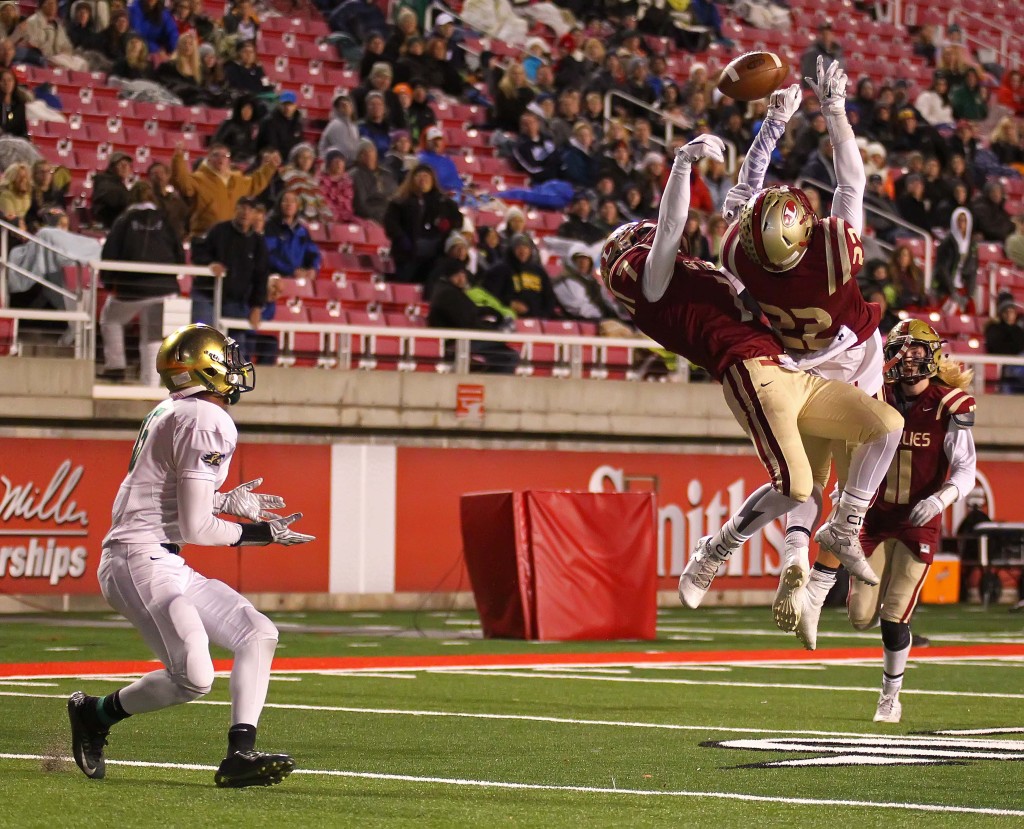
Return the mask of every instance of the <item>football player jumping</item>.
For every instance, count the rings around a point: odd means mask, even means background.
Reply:
[[[689,607],[698,607],[720,565],[754,533],[810,497],[815,483],[811,463],[804,447],[808,439],[848,441],[859,445],[852,458],[849,481],[859,491],[874,493],[888,465],[887,447],[897,445],[903,420],[893,408],[846,383],[824,379],[798,369],[777,334],[753,315],[737,295],[732,279],[710,263],[680,252],[689,203],[690,173],[693,162],[703,157],[722,158],[724,143],[715,136],[701,136],[678,150],[660,207],[658,222],[631,222],[613,231],[601,251],[600,274],[606,285],[631,315],[638,328],[666,348],[705,368],[723,387],[728,406],[751,440],[772,481],[756,490],[715,535],[701,538],[679,581],[680,600]]]
[[[741,168],[737,184],[726,198],[722,213],[732,224],[722,241],[723,266],[739,279],[779,334],[789,353],[795,357],[817,353],[826,358],[814,369],[824,377],[855,384],[869,395],[876,395],[882,387],[882,341],[878,333],[879,307],[864,301],[856,279],[864,258],[861,240],[865,170],[845,111],[847,76],[836,61],[826,67],[819,56],[815,79],[805,79],[819,98],[832,146],[837,182],[830,218],[819,220],[802,190],[784,186],[761,188],[771,153],[802,99],[798,84],[771,94],[767,116]],[[807,444],[816,482],[811,497],[787,516],[787,533],[779,587],[773,607],[776,625],[804,636],[809,625],[816,627],[820,608],[835,579],[840,562],[860,581],[876,581],[856,537],[874,492],[852,481],[846,486],[850,448],[813,439]],[[809,539],[821,516],[823,490],[833,456],[843,493],[830,520],[814,535],[822,551],[809,575]],[[888,465],[896,445],[874,457],[875,462]]]
[[[971,430],[974,420],[975,400],[966,390],[972,374],[941,354],[941,338],[926,322],[912,319],[900,322],[886,337],[885,357],[894,364],[886,373],[885,400],[904,414],[905,422],[900,448],[865,519],[861,540],[874,570],[881,576],[880,585],[852,584],[847,610],[854,628],[866,630],[880,620],[884,652],[882,690],[873,721],[899,723],[902,709],[898,697],[911,645],[910,621],[924,580],[940,542],[942,512],[971,491],[975,484],[976,454]]]
[[[255,751],[256,729],[266,696],[278,632],[273,623],[233,588],[192,571],[181,555],[181,545],[237,546],[279,544],[288,546],[315,540],[288,528],[302,513],[282,517],[270,511],[285,506],[280,497],[255,493],[259,478],[223,494],[215,490],[225,482],[238,434],[226,408],[254,386],[254,366],[241,360],[237,344],[213,328],[196,323],[178,330],[163,341],[157,356],[157,372],[171,394],[145,417],[113,507],[112,526],[105,538],[97,576],[106,601],[134,625],[164,666],[101,699],[76,691],[68,701],[73,753],[79,768],[92,779],[105,777],[104,749],[111,726],[128,717],[199,699],[210,691],[215,673],[208,642],[230,649],[235,657],[230,678],[231,714],[227,753],[214,779],[220,788],[277,784],[295,768],[291,756]],[[217,512],[243,518],[253,523],[233,523],[219,519]]]

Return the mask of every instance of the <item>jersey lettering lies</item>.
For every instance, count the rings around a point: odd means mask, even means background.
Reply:
[[[856,278],[863,265],[864,255],[859,234],[840,217],[832,217],[818,222],[807,251],[796,267],[781,273],[767,271],[747,255],[739,241],[739,222],[735,223],[727,232],[722,246],[724,267],[743,283],[779,334],[787,350],[798,354],[817,351],[828,346],[843,325],[850,327],[860,344],[877,329],[880,317],[880,307],[863,299]]]
[[[641,282],[650,247],[646,245],[638,245],[621,256],[611,267],[608,279],[609,290],[631,314],[638,329],[671,351],[704,368],[719,382],[728,366],[747,359],[776,356],[784,352],[780,340],[745,308],[728,277],[708,262],[681,254],[676,257],[673,276],[664,295],[653,303],[644,298]]]

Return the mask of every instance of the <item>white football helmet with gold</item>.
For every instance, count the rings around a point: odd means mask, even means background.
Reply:
[[[255,371],[252,362],[243,361],[237,343],[214,328],[198,322],[181,328],[164,339],[157,356],[157,371],[166,388],[172,392],[190,389],[201,389],[227,399],[229,403],[237,402],[241,394],[253,390],[255,383]]]

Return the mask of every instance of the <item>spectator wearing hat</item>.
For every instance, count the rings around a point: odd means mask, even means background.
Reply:
[[[647,213],[653,211],[656,217],[657,209],[660,203],[667,179],[667,173],[665,157],[661,152],[653,151],[646,154],[637,165],[636,169],[639,176],[638,183],[641,191],[643,204]]]
[[[418,155],[418,161],[428,165],[434,170],[440,190],[450,195],[462,193],[464,186],[462,179],[453,161],[445,152],[447,144],[443,129],[438,126],[430,126],[424,134],[424,148]]]
[[[271,147],[277,150],[283,158],[287,158],[294,146],[303,140],[304,121],[297,105],[297,97],[293,91],[284,91],[279,94],[277,106],[261,120],[257,141],[258,150]]]
[[[394,76],[392,80],[399,83],[411,83],[415,81],[425,82],[427,71],[426,39],[417,35],[408,39],[403,55],[394,63]]]
[[[528,111],[521,116],[519,134],[512,151],[513,160],[524,171],[529,174],[531,184],[536,185],[558,177],[561,164],[561,156],[553,140],[542,132],[540,120],[534,113]]]
[[[360,140],[359,127],[354,118],[354,104],[347,92],[341,92],[334,98],[330,120],[324,129],[319,140],[318,152],[321,157],[325,157],[328,151],[334,149],[340,151],[344,155],[346,162],[350,163],[354,162]]]
[[[904,108],[898,111],[896,128],[892,148],[898,153],[919,152],[925,156],[933,155],[944,162],[948,152],[946,145],[932,127],[920,124],[916,114],[912,108]]]
[[[974,304],[973,300],[977,281],[978,257],[977,244],[972,233],[973,220],[969,210],[961,207],[954,210],[949,227],[950,233],[940,244],[937,251],[933,276],[932,289],[938,303],[955,305],[955,313],[973,311]]]
[[[483,286],[504,304],[509,306],[519,317],[529,317],[547,319],[554,315],[557,305],[550,278],[536,254],[533,243],[526,233],[517,233],[510,239],[510,246],[504,260],[487,271],[483,278]]]
[[[373,142],[381,157],[389,151],[391,141],[390,137],[391,127],[388,121],[384,95],[376,90],[368,94],[365,101],[366,115],[359,122],[359,135]]]
[[[363,49],[359,67],[359,77],[362,82],[368,77],[374,64],[381,62],[387,62],[384,57],[385,39],[381,32],[376,30],[368,33],[363,40]]]
[[[527,39],[524,49],[525,53],[523,60],[523,66],[527,79],[531,84],[535,83],[537,70],[539,66],[547,62],[550,54],[550,50],[546,42],[542,38],[534,36]]]
[[[379,161],[383,167],[390,171],[396,182],[404,180],[406,175],[418,162],[417,156],[413,151],[413,143],[408,130],[396,130],[391,132],[391,145],[387,154]]]
[[[280,196],[274,211],[268,216],[264,232],[264,240],[267,248],[270,271],[284,277],[314,280],[321,264],[321,251],[312,238],[301,216],[301,202],[297,193],[285,190]]]
[[[498,225],[497,229],[499,236],[499,245],[502,256],[508,250],[512,237],[520,233],[526,233],[526,215],[524,211],[518,207],[509,207],[505,212],[504,221]]]
[[[452,231],[444,242],[443,254],[437,258],[433,267],[430,272],[424,285],[424,297],[429,299],[434,286],[440,277],[455,270],[453,264],[465,269],[471,285],[475,282],[475,269],[472,262],[469,242],[463,234],[457,231]]]
[[[221,123],[213,137],[212,142],[222,144],[228,148],[233,159],[241,164],[248,164],[258,156],[258,138],[261,124],[256,117],[256,106],[252,98],[246,95],[241,95],[235,99],[230,117]]]
[[[256,12],[253,0],[232,0],[231,7],[222,20],[222,26],[225,35],[234,35],[243,40],[255,41],[260,30],[260,19]]]
[[[190,232],[195,236],[202,236],[217,222],[230,221],[235,211],[235,205],[240,198],[257,196],[265,190],[276,174],[280,162],[279,157],[272,154],[261,166],[250,175],[231,168],[231,152],[222,144],[211,144],[206,157],[193,173],[185,158],[183,145],[179,143],[172,158],[171,169],[171,181],[185,199],[193,205],[190,221]]]
[[[984,186],[982,193],[971,203],[971,210],[974,220],[974,227],[985,241],[998,242],[1004,242],[1014,229],[1013,222],[1005,208],[1005,191],[1002,183],[997,180],[991,180]]]
[[[952,103],[950,99],[950,89],[948,76],[944,72],[938,71],[934,73],[931,85],[928,89],[921,92],[915,100],[914,106],[928,125],[935,127],[951,125],[955,122]]]
[[[141,35],[145,39],[151,55],[161,54],[168,55],[176,50],[179,34],[172,13],[160,0],[135,0],[127,8],[129,21],[131,30]]]
[[[928,233],[933,225],[932,206],[925,198],[925,185],[922,175],[914,172],[905,176],[904,192],[896,201],[899,214],[905,221]]]
[[[434,265],[444,250],[444,243],[450,233],[462,228],[463,218],[456,204],[440,190],[434,170],[428,164],[420,163],[409,172],[389,203],[385,212],[383,225],[392,245],[392,255],[396,268],[394,281],[424,284]]]
[[[1019,308],[1010,292],[1001,292],[997,299],[996,317],[987,324],[984,331],[986,352],[993,355],[1010,356],[1018,356],[1024,353],[1024,330],[1021,326],[1019,316]],[[1001,387],[1004,392],[1019,393],[1024,390],[1024,386],[1020,374],[1020,368],[1016,366],[1003,366],[1001,370]]]
[[[91,208],[92,216],[105,228],[109,229],[130,203],[129,190],[134,177],[132,157],[126,153],[116,152],[111,154],[106,169],[94,177],[93,184]]]
[[[267,249],[263,236],[255,232],[254,225],[256,203],[254,199],[242,196],[234,203],[231,219],[215,223],[203,238],[192,241],[192,260],[194,264],[207,265],[222,281],[222,316],[248,319],[252,330],[260,326],[263,309],[268,303],[268,283],[270,271]],[[213,324],[213,277],[195,277],[192,286],[192,321]],[[252,354],[252,341],[248,332],[232,332],[245,353]]]
[[[154,386],[159,384],[156,368],[156,355],[163,338],[163,300],[180,292],[175,274],[155,274],[145,269],[139,272],[101,271],[101,283],[113,293],[103,308],[99,322],[103,340],[104,376],[124,376],[126,367],[125,326],[137,317],[139,322],[140,380],[143,385]],[[143,179],[132,186],[127,207],[114,222],[104,243],[101,256],[104,260],[166,264],[184,264],[185,258],[181,241],[156,203],[152,185]]]
[[[466,41],[464,35],[453,16],[447,13],[441,13],[435,18],[432,36],[439,38],[446,43],[447,50],[446,59],[457,71],[465,70],[465,53],[461,45]]]
[[[576,122],[572,129],[572,133],[566,145],[560,150],[560,171],[558,177],[569,182],[577,187],[593,188],[596,184],[601,161],[594,151],[594,136],[592,128],[588,121],[581,120]]]
[[[173,185],[170,180],[170,168],[165,163],[157,161],[151,164],[147,170],[146,177],[153,189],[154,201],[157,206],[163,213],[177,238],[183,241],[187,239],[189,234],[189,221],[190,209],[179,191]]]
[[[340,222],[352,222],[355,218],[353,206],[354,186],[351,177],[346,170],[346,158],[340,150],[331,148],[326,154],[323,167],[319,173],[318,182],[319,191],[334,220]]]
[[[399,103],[392,90],[394,72],[390,64],[379,62],[373,66],[365,83],[361,84],[353,90],[352,96],[356,107],[356,112],[359,117],[365,119],[369,113],[367,105],[367,100],[371,93],[378,93],[382,98],[385,108],[385,120],[390,128],[404,128],[405,124]]]
[[[440,328],[478,330],[497,330],[503,321],[501,315],[477,305],[467,294],[469,278],[464,265],[453,261],[448,267],[448,271],[440,274],[431,292],[427,323],[429,327]],[[473,358],[470,364],[470,370],[506,374],[514,373],[519,360],[518,353],[503,343],[486,341],[470,341],[470,352]],[[449,342],[446,348],[449,357],[454,354],[454,342]]]
[[[827,68],[833,60],[842,63],[843,49],[836,39],[830,22],[826,20],[819,24],[817,37],[811,45],[801,56],[800,68],[801,82],[805,89],[808,87],[804,78],[817,78],[816,69],[818,57],[822,57]]]
[[[282,187],[281,193],[290,192],[297,196],[299,203],[299,216],[303,222],[329,222],[335,217],[322,196],[316,174],[313,169],[316,161],[316,153],[312,145],[302,141],[293,148],[286,162],[279,171]]]
[[[950,95],[950,99],[954,117],[958,119],[962,118],[972,121],[983,121],[988,117],[987,90],[981,86],[978,70],[969,67],[966,72],[962,83],[954,87]]]
[[[250,40],[245,40],[237,43],[235,58],[224,65],[224,73],[227,86],[235,91],[255,96],[271,91],[271,84],[258,60],[255,44]]]
[[[388,170],[380,166],[378,153],[373,142],[368,139],[363,139],[359,142],[355,164],[351,173],[353,185],[353,210],[356,216],[372,220],[382,225],[390,201],[398,186],[396,180]]]

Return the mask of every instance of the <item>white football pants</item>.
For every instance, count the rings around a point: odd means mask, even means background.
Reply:
[[[271,665],[278,638],[277,629],[267,617],[257,611],[247,599],[222,582],[208,579],[190,568],[181,556],[171,553],[157,543],[126,544],[114,542],[104,550],[97,574],[104,598],[139,630],[140,634],[166,668],[147,674],[120,691],[120,702],[129,714],[143,713],[194,700],[208,693],[214,680],[214,666],[208,649],[211,642],[231,650],[235,658],[230,678],[231,724],[244,723],[256,726],[266,698]]]

